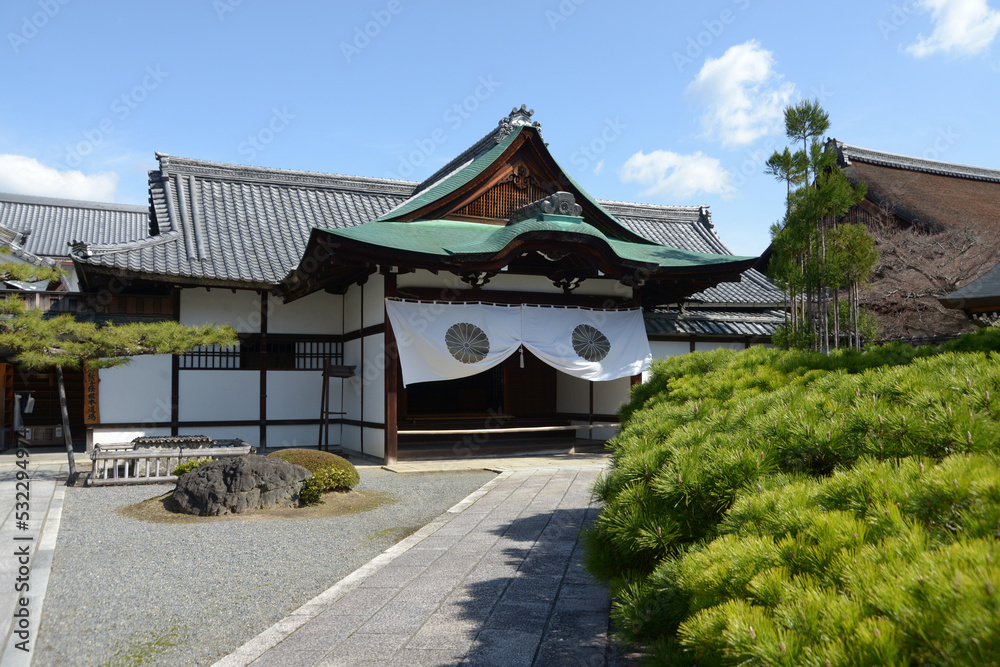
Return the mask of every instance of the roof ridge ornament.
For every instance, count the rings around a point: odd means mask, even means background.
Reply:
[[[528,204],[514,211],[510,217],[510,223],[516,223],[521,221],[539,217],[543,215],[557,215],[577,217],[582,217],[583,208],[577,204],[574,195],[568,192],[560,191],[547,197]]]
[[[527,126],[540,131],[541,125],[539,122],[530,120],[534,113],[534,109],[527,109],[526,105],[522,104],[520,108],[514,107],[511,112],[507,117],[500,120],[498,124],[498,130],[494,140],[497,144],[501,143],[506,137],[515,132],[518,127]]]

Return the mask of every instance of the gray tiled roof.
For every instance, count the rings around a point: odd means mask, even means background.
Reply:
[[[154,234],[134,243],[79,246],[73,253],[77,262],[127,274],[169,276],[181,282],[212,282],[233,286],[258,287],[278,284],[298,264],[313,227],[333,229],[358,225],[383,215],[410,197],[418,184],[411,182],[231,165],[159,155],[160,169],[150,173],[151,224]],[[598,202],[631,230],[658,243],[685,250],[732,255],[715,233],[707,207],[671,207],[608,202]],[[782,294],[758,272],[750,269],[739,283],[726,283],[692,296],[692,300],[719,305],[773,305],[781,302]],[[489,144],[495,131],[476,144]]]
[[[681,313],[678,309],[653,309],[644,313],[647,334],[651,336],[729,336],[752,337],[770,337],[778,326],[784,322],[784,312],[779,310],[728,311],[699,308],[690,308]]]
[[[959,289],[938,299],[945,307],[962,309],[983,306],[1000,307],[1000,263],[980,277]]]
[[[338,228],[356,225],[378,217],[406,198],[416,185],[410,182],[241,166],[178,158],[158,154],[161,169],[150,173],[150,193],[153,215],[151,226],[156,233],[137,243],[81,246],[74,248],[73,256],[78,262],[134,275],[169,276],[181,282],[209,282],[237,287],[257,287],[277,284],[298,265],[313,227]]]
[[[850,166],[854,160],[882,166],[954,177],[995,182],[1000,182],[1000,170],[919,158],[895,154],[864,148],[843,143],[834,139],[829,139],[828,146],[833,145],[839,152],[839,159],[842,166]]]
[[[24,232],[16,230],[0,225],[0,247],[5,248],[5,253],[0,255],[0,261],[3,261],[5,256],[12,257],[19,259],[26,263],[47,268],[53,268],[57,265],[54,260],[44,257],[39,256],[26,250],[24,246],[26,236]]]
[[[143,206],[123,205],[0,193],[0,226],[19,232],[28,232],[24,238],[23,249],[31,254],[49,257],[67,257],[70,252],[70,243],[74,241],[99,244],[121,243],[141,239],[149,234],[149,207]]]
[[[640,235],[664,245],[692,251],[719,254],[732,254],[715,232],[708,206],[678,207],[645,205],[601,200],[601,205],[621,222]],[[746,305],[780,305],[784,299],[783,293],[754,268],[743,273],[741,283],[724,283],[691,296],[689,300],[715,304]]]

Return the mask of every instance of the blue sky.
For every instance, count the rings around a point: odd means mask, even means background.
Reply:
[[[768,227],[782,215],[784,187],[761,172],[772,150],[785,147],[781,108],[801,98],[818,99],[831,116],[830,136],[862,147],[999,169],[997,130],[1000,75],[1000,0],[799,1],[721,0],[694,3],[590,0],[508,0],[504,2],[373,0],[334,3],[254,0],[179,0],[155,3],[117,0],[5,0],[0,7],[0,191],[146,204],[146,171],[156,167],[154,151],[192,158],[293,169],[422,180],[491,129],[515,106],[530,106],[556,159],[596,198],[677,205],[710,205],[719,235],[736,254],[756,255],[768,245]]]

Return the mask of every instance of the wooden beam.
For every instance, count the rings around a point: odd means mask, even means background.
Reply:
[[[617,428],[621,425],[616,422],[558,426],[499,428],[465,429],[416,430],[399,431],[398,435],[404,436],[421,435],[461,435],[477,433],[488,434],[520,433],[553,432],[583,430],[591,430],[609,428]]]

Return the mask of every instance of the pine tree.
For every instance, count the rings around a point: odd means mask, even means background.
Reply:
[[[787,148],[781,153],[775,151],[764,171],[789,184],[785,220],[772,228],[772,246],[774,253],[769,274],[789,294],[791,321],[778,340],[786,346],[804,347],[811,346],[825,352],[833,347],[839,347],[841,338],[840,295],[842,288],[848,291],[850,331],[849,338],[854,346],[860,347],[857,286],[870,278],[877,256],[873,241],[864,229],[839,232],[840,221],[850,208],[866,196],[864,183],[854,187],[837,167],[835,153],[823,149],[818,139],[829,127],[829,115],[814,101],[803,101],[785,109],[786,133],[789,138],[802,142],[802,149],[793,153]],[[791,186],[797,182],[802,184],[793,191]]]
[[[64,438],[68,456],[71,484],[77,476],[65,396],[63,369],[86,366],[96,369],[125,365],[132,356],[159,354],[182,354],[198,346],[210,345],[231,346],[237,342],[235,331],[229,326],[186,326],[174,321],[99,326],[95,323],[79,321],[69,314],[50,316],[39,310],[29,310],[19,296],[10,296],[0,301],[0,348],[14,354],[14,362],[23,368],[33,370],[55,370],[59,388]],[[59,280],[58,270],[0,261],[0,280]]]

